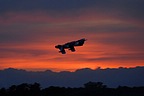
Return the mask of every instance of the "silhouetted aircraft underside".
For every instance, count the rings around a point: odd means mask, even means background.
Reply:
[[[57,48],[61,51],[58,51],[63,54],[67,54],[66,53],[65,49],[68,49],[72,51],[73,52],[75,52],[75,48],[73,47],[78,46],[83,46],[83,45],[86,40],[84,37],[83,39],[82,39],[75,41],[69,42],[62,45],[56,45],[55,48]]]

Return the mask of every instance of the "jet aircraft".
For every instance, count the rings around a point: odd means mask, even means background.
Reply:
[[[57,48],[61,51],[58,51],[63,54],[67,54],[66,53],[65,49],[68,49],[72,51],[73,52],[75,52],[76,51],[74,47],[77,46],[83,46],[83,45],[86,40],[84,37],[83,39],[82,39],[75,41],[69,42],[62,45],[56,45],[55,48]]]

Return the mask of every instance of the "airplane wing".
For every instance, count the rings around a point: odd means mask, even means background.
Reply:
[[[66,54],[66,52],[67,51],[63,50],[58,51],[63,54]]]
[[[69,51],[70,49],[73,53],[75,50],[74,46],[70,46]]]
[[[58,45],[54,47],[57,48],[61,51],[58,51],[63,54],[66,54],[66,51],[65,51],[63,46],[62,45]]]
[[[65,51],[63,46],[59,47],[60,52],[59,50],[59,52],[63,54],[66,54],[66,51]]]

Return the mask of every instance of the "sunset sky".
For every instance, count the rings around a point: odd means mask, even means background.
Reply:
[[[24,69],[34,71],[44,70],[63,71],[73,71],[77,69],[83,68],[87,68],[96,69],[97,67],[106,68],[129,67],[144,66],[144,0],[0,0],[0,69],[10,68]],[[59,50],[55,49],[55,45],[59,44],[63,44],[71,41],[80,39],[84,38],[88,39],[82,47],[76,47],[76,52],[71,52],[67,50],[67,54],[63,55],[58,52]]]

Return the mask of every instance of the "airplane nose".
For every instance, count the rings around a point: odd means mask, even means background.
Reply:
[[[58,44],[57,46],[54,47],[57,48],[58,48]]]
[[[55,48],[60,48],[62,46],[60,45],[56,45]]]

